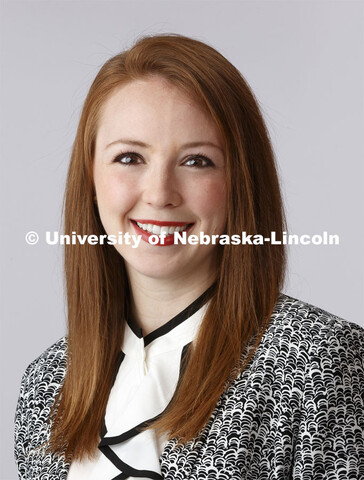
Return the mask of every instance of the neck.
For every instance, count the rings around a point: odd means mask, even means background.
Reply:
[[[144,336],[163,325],[189,305],[211,286],[216,278],[210,276],[203,279],[199,278],[186,280],[182,278],[178,281],[171,282],[170,280],[156,279],[139,275],[135,272],[128,271],[128,275],[131,290],[132,302],[132,314],[134,320],[142,330]]]

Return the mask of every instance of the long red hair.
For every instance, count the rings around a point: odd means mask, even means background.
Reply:
[[[74,144],[68,173],[64,206],[64,234],[105,234],[94,200],[93,160],[99,113],[105,101],[116,88],[130,81],[152,75],[158,75],[184,90],[207,110],[217,125],[225,142],[228,210],[226,234],[231,235],[243,232],[267,236],[274,230],[280,238],[285,225],[282,203],[273,152],[266,127],[254,95],[239,71],[215,49],[199,41],[179,35],[160,35],[142,38],[130,49],[108,60],[96,76],[85,101]],[[99,434],[115,372],[115,363],[121,344],[130,298],[123,259],[112,245],[86,245],[65,246],[65,273],[68,315],[68,348],[66,377],[52,412],[50,450],[77,458],[95,453],[99,440]],[[253,338],[257,346],[268,322],[284,278],[285,254],[283,245],[225,245],[219,249],[219,267],[214,291],[193,349],[189,353],[182,380],[168,409],[152,427],[184,442],[194,438],[208,421],[226,385],[238,365],[244,368],[241,357],[244,348]]]

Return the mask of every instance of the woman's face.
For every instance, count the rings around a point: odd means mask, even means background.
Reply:
[[[123,257],[129,274],[136,274],[159,279],[208,280],[216,271],[216,245],[174,245],[167,236],[164,245],[152,245],[148,242],[149,230],[154,229],[151,233],[172,232],[174,228],[187,229],[187,235],[203,233],[210,235],[223,233],[227,218],[223,144],[215,124],[199,105],[179,89],[159,76],[146,79],[133,81],[117,89],[103,106],[98,127],[94,163],[94,180],[98,207],[101,220],[107,234],[118,234],[143,235],[139,245],[136,249],[131,245],[114,245]]]

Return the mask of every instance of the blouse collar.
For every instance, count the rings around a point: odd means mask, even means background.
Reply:
[[[207,304],[212,295],[214,285],[212,285],[188,306],[160,327],[159,327],[144,337],[142,335],[142,330],[130,316],[126,323],[122,350],[124,354],[129,355],[135,353],[142,348],[148,350],[150,354],[153,352],[159,352],[175,348],[176,346],[183,345],[192,340],[196,334],[205,312],[207,308]]]

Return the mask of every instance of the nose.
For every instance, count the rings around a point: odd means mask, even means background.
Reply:
[[[169,168],[165,166],[155,165],[150,167],[144,178],[142,200],[155,208],[159,209],[167,207],[175,207],[181,204],[182,197],[176,176],[176,172],[173,171],[173,168]]]

